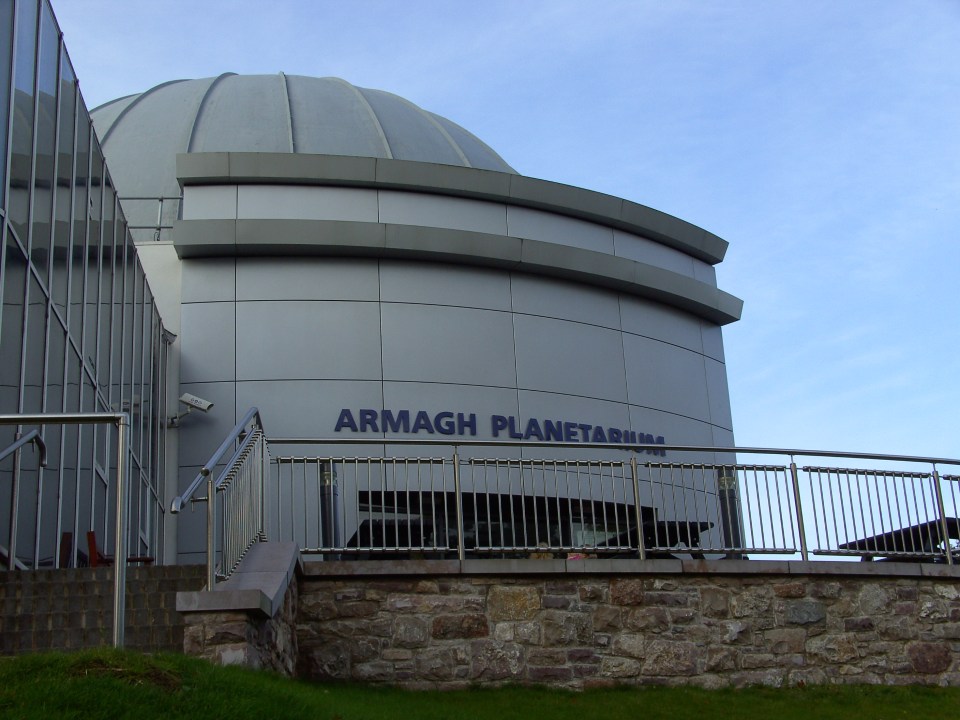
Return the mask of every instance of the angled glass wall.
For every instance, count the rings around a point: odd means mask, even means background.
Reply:
[[[0,261],[0,414],[128,411],[130,419],[131,554],[156,555],[162,550],[162,504],[167,349],[163,325],[141,266],[55,18],[48,0],[0,0],[0,214],[3,252]],[[41,469],[36,452],[28,447],[0,462],[0,560],[1,568],[76,565],[88,562],[87,532],[95,531],[100,551],[111,552],[115,506],[116,430],[109,426],[46,425],[43,429],[48,463]],[[0,426],[0,451],[32,427]]]

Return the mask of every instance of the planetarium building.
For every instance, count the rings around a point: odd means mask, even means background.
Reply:
[[[179,440],[181,479],[190,479],[247,408],[257,406],[270,436],[297,438],[555,441],[570,443],[734,445],[720,327],[739,318],[741,302],[717,288],[714,267],[723,258],[726,242],[695,226],[624,199],[520,175],[485,143],[458,125],[393,94],[354,86],[344,80],[287,75],[225,76],[171,82],[99,107],[91,113],[162,315],[179,340],[179,390],[214,402],[217,410],[182,423]],[[594,458],[601,450],[565,450]],[[517,456],[544,450],[509,448]],[[379,453],[410,452],[381,445]]]
[[[91,409],[131,412],[142,419],[139,471],[158,507],[151,522],[139,521],[142,549],[170,561],[200,561],[204,552],[203,513],[170,514],[169,500],[189,501],[200,469],[253,407],[270,449],[266,513],[300,533],[330,517],[318,540],[297,539],[308,547],[451,547],[435,530],[452,522],[454,503],[474,547],[571,547],[612,540],[632,521],[662,518],[698,521],[697,531],[720,531],[718,479],[669,493],[641,467],[647,490],[638,491],[636,463],[670,459],[659,445],[733,446],[721,327],[738,319],[742,302],[717,288],[714,266],[722,260],[728,243],[691,224],[625,199],[521,175],[484,142],[457,124],[388,92],[357,87],[341,79],[278,74],[174,80],[86,112],[62,48],[53,19],[22,17],[17,21],[39,23],[39,66],[19,45],[5,74],[13,82],[4,201],[8,281],[4,289],[4,349],[30,301],[9,280],[12,268],[47,262],[35,238],[46,237],[53,263],[19,273],[35,278],[48,318],[58,319],[73,355],[47,331],[12,366],[4,412],[29,412],[31,353],[64,356],[61,386],[70,391],[73,364],[89,376]],[[106,448],[102,459],[59,468],[57,499],[84,496],[84,474],[111,474]],[[403,458],[447,457],[474,462],[471,473],[424,478],[431,461],[397,469]],[[624,466],[632,457],[634,489],[602,490],[605,462]],[[284,464],[319,481],[312,491],[283,489]],[[92,304],[116,322],[71,322],[73,310]],[[88,502],[79,498],[64,525],[83,533]],[[626,524],[601,532],[585,520],[605,511]],[[40,177],[44,162],[29,163],[49,136],[50,183]],[[147,341],[144,349],[126,342],[127,323]],[[147,318],[125,321],[124,299]],[[132,361],[140,366],[136,387],[122,368]],[[113,221],[109,253],[100,224]],[[418,517],[417,538],[399,519]],[[205,412],[184,413],[177,397]],[[36,224],[43,204],[53,223]],[[70,435],[65,458],[83,437]],[[729,462],[703,451],[704,463]],[[579,464],[558,474],[558,461]]]

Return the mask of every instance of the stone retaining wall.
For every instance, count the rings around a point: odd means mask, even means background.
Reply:
[[[901,574],[875,564],[815,563],[811,574],[768,572],[788,563],[739,563],[725,565],[721,562],[701,564],[714,572],[615,574],[582,572],[571,574],[471,574],[461,571],[430,575],[428,562],[418,576],[388,575],[388,562],[379,574],[366,565],[363,576],[346,568],[363,563],[313,564],[301,580],[297,620],[298,676],[316,680],[350,680],[424,688],[458,688],[474,683],[533,682],[573,688],[618,684],[689,684],[707,687],[839,683],[906,683],[960,685],[960,580],[951,569],[925,577],[915,565]],[[737,566],[757,570],[733,574],[723,569]]]

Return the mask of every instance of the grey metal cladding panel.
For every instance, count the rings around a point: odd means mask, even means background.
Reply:
[[[178,393],[189,393],[213,402],[214,406],[206,413],[194,411],[181,420],[181,428],[178,432],[179,442],[179,464],[201,466],[206,463],[223,440],[233,428],[238,419],[237,412],[245,413],[248,408],[243,408],[238,411],[235,404],[235,388],[233,382],[215,382],[213,383],[184,383],[180,385]]]
[[[137,100],[140,94],[133,94],[104,104],[89,111],[94,124],[95,130],[98,138],[103,138],[120,114],[124,112],[129,106]]]
[[[463,230],[501,235],[507,235],[507,208],[502,204],[469,199],[447,197],[427,194],[379,190],[378,194],[379,208],[379,221],[388,224],[398,224]]]
[[[385,226],[385,257],[414,257],[440,261],[449,261],[508,268],[517,266],[522,259],[523,241],[515,238],[465,231],[393,224]]]
[[[242,380],[287,379],[330,379],[379,380],[381,368],[378,305],[374,303],[323,301],[251,301],[238,303],[237,378]]]
[[[336,300],[377,301],[379,297],[378,276],[378,261],[372,260],[337,258],[285,258],[264,257],[260,258],[238,258],[237,263],[237,299],[241,301],[250,300]]]
[[[538,210],[511,206],[507,207],[507,228],[510,236],[541,241],[580,248],[610,255],[614,255],[614,233],[611,228],[589,222]]]
[[[703,351],[703,345],[700,319],[686,312],[650,300],[624,295],[620,295],[621,321],[624,332],[643,336],[681,346],[699,353]]]
[[[575,321],[620,330],[620,311],[617,292],[554,279],[516,272],[512,274],[511,286],[513,310],[518,313]]]
[[[222,219],[235,220],[237,216],[237,205],[238,187],[234,185],[190,186],[184,189],[182,205],[182,220],[207,219]]]
[[[515,314],[518,388],[563,393],[609,400],[624,400],[626,394],[621,333],[604,328],[560,320]]]
[[[384,380],[395,380],[454,383],[508,387],[516,387],[514,359],[513,329],[510,313],[478,309],[424,305],[384,303],[382,308],[383,366]]]
[[[181,307],[181,356],[180,375],[182,383],[225,381],[235,379],[235,345],[236,323],[234,303],[230,302],[187,303]]]
[[[558,183],[516,175],[511,177],[510,196],[525,205],[550,210],[565,208],[571,215],[588,219],[597,218],[620,218],[623,199],[608,195]]]
[[[175,179],[176,154],[187,150],[191,129],[190,119],[194,117],[212,78],[207,82],[196,81],[170,84],[144,96],[130,107],[122,121],[118,123],[104,145],[104,152],[117,188],[121,187],[125,196],[157,196],[157,178],[164,178],[163,195],[178,196],[180,189]],[[116,157],[112,151],[114,147],[126,154],[135,152],[137,157]],[[170,117],[181,119],[176,125],[170,125]],[[142,173],[144,167],[152,168],[150,173]]]
[[[382,260],[380,264],[380,279],[381,297],[384,302],[416,303],[480,308],[507,311],[511,310],[510,293],[511,282],[509,274],[501,271],[436,263],[427,264],[414,262]]]
[[[212,182],[247,182],[293,184],[371,185],[375,179],[377,158],[370,158],[282,153],[209,153],[181,154],[177,156],[177,175],[183,185],[205,184]]]
[[[691,277],[695,276],[695,263],[703,264],[681,251],[640,236],[622,231],[614,231],[615,254],[620,257],[657,266]]]
[[[385,146],[379,138],[379,130],[366,105],[350,85],[334,78],[316,78],[287,75],[286,79],[293,122],[294,144],[297,153],[311,153],[333,155],[355,155],[367,157],[387,157]]]
[[[623,402],[614,402],[547,392],[519,390],[520,420],[525,423],[531,419],[537,419],[542,425],[544,420],[580,423],[602,427],[605,435],[608,428],[624,430],[630,429],[630,418],[628,405]],[[541,458],[547,455],[561,459],[604,459],[608,460],[627,459],[625,454],[610,450],[592,450],[580,448],[560,449],[528,448],[524,453],[524,457],[533,458]],[[582,430],[578,430],[578,437],[582,440]]]
[[[631,405],[629,409],[631,428],[634,432],[663,436],[667,444],[694,445],[710,445],[713,441],[712,427],[709,423],[670,413],[639,406]],[[693,457],[688,454],[673,453],[668,452],[667,461],[686,462]],[[650,459],[660,460],[651,456]]]
[[[446,118],[430,113],[432,118],[445,129],[467,158],[471,166],[475,168],[515,174],[515,171],[495,151],[462,127]]]
[[[646,229],[642,234],[648,235],[669,245],[677,247],[700,259],[712,264],[722,261],[729,243],[719,237],[699,227],[663,212],[625,200],[623,204],[620,217],[625,222]]]
[[[379,381],[321,380],[265,380],[239,382],[236,389],[239,408],[259,407],[266,432],[272,437],[305,437],[330,438],[348,434],[335,432],[336,423],[342,408],[352,409],[355,417],[358,408],[380,408],[382,403],[382,387]],[[288,452],[284,445],[271,449],[274,454]]]
[[[186,304],[200,302],[223,301],[233,301],[236,297],[236,258],[207,258],[186,260],[182,264],[182,280],[181,303]]]
[[[501,202],[509,196],[510,174],[464,167],[424,162],[414,162],[391,159],[377,159],[376,164],[376,183],[381,186],[399,186],[408,190],[422,190],[435,193],[487,198]]]
[[[709,357],[721,362],[725,362],[725,353],[723,343],[722,328],[706,321],[701,321],[701,332],[704,354]]]
[[[710,419],[712,423],[726,429],[732,429],[732,420],[726,369],[725,364],[709,358],[705,358],[705,367],[710,410]]]
[[[385,244],[385,226],[374,223],[362,223],[346,221],[282,220],[243,220],[237,222],[237,254],[346,255],[382,255]]]
[[[404,160],[417,160],[437,162],[453,165],[464,165],[463,160],[443,134],[420,109],[396,95],[376,90],[357,88],[371,106],[382,127],[392,154],[393,158]]]
[[[232,256],[236,254],[236,241],[237,223],[233,220],[193,220],[191,221],[175,221],[172,233],[174,246],[178,256],[183,259],[193,257],[226,256]]]
[[[710,412],[704,358],[701,354],[648,338],[624,334],[623,343],[626,356],[628,395],[631,404],[658,409],[704,421],[710,422]]]
[[[288,153],[292,151],[288,134],[289,122],[281,77],[276,75],[258,75],[254,76],[232,76],[224,78],[214,86],[204,101],[197,120],[190,152],[216,152],[231,151]]]
[[[378,192],[372,189],[305,186],[286,186],[245,184],[238,186],[237,207],[237,219],[300,219],[369,222],[374,223],[378,222]]]
[[[472,437],[467,430],[464,435],[467,439],[491,440],[491,415],[518,415],[517,393],[515,389],[498,388],[439,383],[399,382],[385,381],[383,388],[383,407],[394,411],[406,409],[411,410],[413,420],[417,411],[424,410],[429,414],[432,424],[437,413],[443,412],[462,413],[468,418],[471,413],[476,414],[476,435]],[[446,437],[443,433],[426,434],[422,431],[417,433],[390,433],[390,437],[396,438],[407,437],[413,438],[442,440]]]

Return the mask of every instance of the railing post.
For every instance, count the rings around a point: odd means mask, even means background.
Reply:
[[[207,591],[213,591],[215,586],[215,567],[216,563],[215,548],[216,510],[216,497],[215,478],[212,472],[207,474],[207,536],[206,540],[207,552]]]
[[[14,453],[13,474],[11,488],[11,507],[10,532],[8,546],[8,570],[12,571],[16,569],[16,542],[18,530],[18,516],[19,492],[20,472],[21,468],[20,461],[21,456],[20,452],[22,448],[18,448]],[[15,441],[20,439],[22,434],[18,428],[14,437]]]
[[[944,503],[939,473],[935,464],[933,467],[933,477],[937,506],[940,522],[940,532],[943,539],[947,564],[952,565],[954,564],[952,552],[950,545],[950,539],[949,530],[946,518]]]
[[[800,544],[801,559],[805,562],[809,560],[804,521],[802,508],[798,473],[798,469],[793,457],[791,455],[790,469],[795,506],[798,525],[798,529]]]
[[[638,552],[640,560],[646,560],[646,553],[643,522],[639,488],[638,464],[635,454],[631,454],[630,464],[634,495],[634,500],[638,538]]]
[[[127,543],[129,535],[129,485],[127,477],[127,432],[130,420],[124,413],[117,421],[117,469],[116,514],[114,570],[114,587],[113,610],[114,615],[113,642],[115,649],[124,647],[126,574],[127,566]]]
[[[465,558],[464,536],[463,523],[462,497],[460,471],[460,465],[458,447],[454,445],[453,462],[455,496],[457,533],[458,549],[458,560],[462,563]]]

